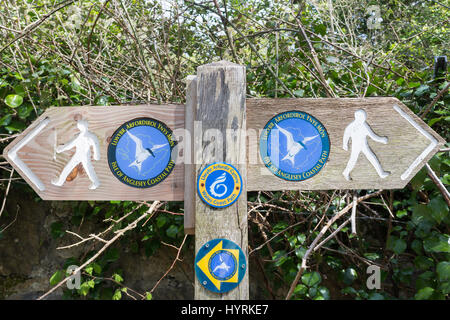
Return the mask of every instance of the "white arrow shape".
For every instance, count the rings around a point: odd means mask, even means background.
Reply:
[[[50,121],[48,117],[43,120],[33,129],[20,141],[13,147],[8,151],[8,157],[23,173],[40,191],[44,191],[45,187],[43,183],[19,157],[17,153],[20,149],[33,139],[36,136],[47,126]]]
[[[429,146],[418,156],[401,176],[401,180],[406,180],[412,172],[427,156],[436,146],[438,142],[432,135],[425,130],[407,114],[398,106],[394,104],[393,108],[405,119],[415,128],[431,142]]]

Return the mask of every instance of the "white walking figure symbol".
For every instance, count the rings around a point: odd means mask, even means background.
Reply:
[[[75,147],[76,149],[75,153],[63,169],[58,179],[52,180],[52,184],[58,186],[62,186],[73,169],[81,163],[83,166],[88,176],[92,183],[88,189],[96,189],[100,184],[91,162],[91,147],[93,150],[93,156],[94,160],[100,160],[100,151],[98,138],[88,130],[88,122],[84,120],[77,120],[77,128],[79,129],[80,133],[67,143],[56,148],[56,153],[62,153]]]
[[[221,264],[216,266],[213,271],[214,274],[217,270],[223,269],[228,272],[229,268],[231,267],[229,266],[224,262],[226,261],[223,261],[222,255],[219,255],[219,257]]]
[[[375,141],[380,143],[387,144],[389,138],[385,137],[381,137],[375,134],[366,121],[367,115],[364,110],[360,109],[355,112],[355,120],[350,123],[345,129],[343,139],[343,149],[348,152],[348,143],[351,138],[352,142],[352,148],[350,158],[344,171],[343,174],[346,180],[351,180],[350,173],[356,165],[359,155],[362,152],[374,167],[380,177],[385,179],[391,172],[384,171],[379,161],[374,153],[369,146],[367,137],[369,137]]]

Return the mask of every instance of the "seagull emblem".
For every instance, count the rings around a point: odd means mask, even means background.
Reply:
[[[319,135],[312,136],[310,137],[306,137],[301,141],[295,141],[292,133],[276,124],[277,129],[286,136],[287,142],[287,153],[282,160],[289,160],[294,166],[295,161],[295,157],[299,152],[302,149],[307,149],[306,144],[307,143],[312,140],[318,137]]]
[[[224,262],[226,261],[223,261],[222,255],[219,255],[219,257],[221,264],[216,266],[213,271],[214,274],[217,270],[221,270],[221,269],[226,271],[227,273],[228,271],[230,267],[231,266],[229,266]]]
[[[129,168],[133,166],[137,168],[139,173],[140,173],[142,165],[142,163],[150,157],[150,156],[155,157],[154,151],[163,147],[167,145],[167,143],[165,144],[154,145],[151,149],[149,148],[144,148],[143,145],[142,140],[137,137],[131,133],[127,130],[127,133],[130,138],[134,141],[136,145],[135,154],[135,159],[129,166]]]

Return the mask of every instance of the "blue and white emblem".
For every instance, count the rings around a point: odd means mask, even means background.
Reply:
[[[163,123],[157,120],[150,118],[139,118],[127,122],[117,129],[111,138],[108,148],[108,162],[112,173],[122,182],[128,185],[139,188],[147,188],[155,185],[163,181],[171,172],[176,164],[171,158],[172,150],[177,143],[173,139],[172,131]]]
[[[321,122],[314,117],[304,112],[298,111],[289,111],[277,115],[270,120],[265,126],[260,139],[260,152],[263,162],[270,171],[277,176],[283,179],[291,181],[301,181],[310,178],[318,173],[324,166],[328,158],[330,150],[330,143],[327,131]]]
[[[232,165],[225,163],[213,163],[202,170],[198,179],[197,187],[199,195],[205,203],[217,208],[222,208],[227,207],[234,203],[238,198],[241,192],[242,184],[242,179],[237,169]]]
[[[195,259],[195,269],[197,277],[201,284],[207,289],[217,293],[221,293],[229,291],[238,286],[245,274],[246,270],[246,258],[241,248],[235,243],[226,239],[213,239],[202,246],[198,252]]]

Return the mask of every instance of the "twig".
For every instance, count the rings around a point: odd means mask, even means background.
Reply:
[[[431,110],[434,106],[444,94],[450,87],[450,81],[442,90],[438,92],[438,93],[431,103],[427,106],[427,108],[423,110],[422,114],[420,116],[421,119],[424,119],[425,117]]]
[[[60,6],[50,12],[46,14],[39,20],[29,25],[22,30],[20,35],[15,38],[8,43],[3,47],[0,49],[0,53],[1,53],[10,46],[22,38],[26,36],[46,20],[52,15],[58,11],[72,4],[76,0],[71,0],[65,3],[64,3]]]
[[[150,293],[154,293],[153,292],[157,287],[160,283],[174,267],[176,263],[176,262],[180,260],[179,257],[182,249],[186,240],[188,235],[185,235],[183,240],[179,248],[177,248],[177,253],[176,257],[173,262],[169,268],[165,273],[157,282],[151,290]]]
[[[326,238],[316,246],[313,250],[313,251],[317,251],[319,249],[332,238],[339,232],[350,222],[351,222],[352,218],[349,218],[343,223],[334,231]]]
[[[439,178],[429,165],[427,162],[425,166],[426,166],[428,175],[430,178],[436,185],[439,190],[443,196],[448,206],[450,206],[450,195],[449,191],[448,191],[440,180]]]
[[[325,234],[329,228],[333,225],[333,223],[349,211],[353,207],[354,203],[353,202],[349,204],[330,219],[310,245],[302,259],[301,266],[287,294],[285,300],[289,300],[293,293],[302,275],[304,270],[307,268],[306,264],[310,254],[312,253],[318,242]],[[377,192],[360,197],[357,199],[356,203],[358,203],[372,197],[374,197],[379,195],[384,191],[382,190],[377,191]]]
[[[158,201],[154,201],[148,211],[143,214],[138,218],[124,228],[116,232],[115,236],[106,243],[104,245],[98,252],[79,267],[73,271],[73,274],[77,274],[79,272],[85,267],[94,261],[110,246],[118,239],[122,236],[128,231],[136,227],[139,222],[145,218],[155,210],[157,206],[160,202]],[[69,279],[71,275],[62,280],[56,285],[47,292],[38,298],[37,300],[41,300],[44,299],[62,285]]]
[[[263,243],[261,245],[250,251],[248,255],[250,256],[253,252],[257,251],[263,248],[264,246],[265,245],[270,242],[274,239],[281,234],[294,227],[303,223],[305,223],[305,221],[301,221],[299,222],[298,222],[289,226],[283,230],[277,233],[272,237]]]
[[[13,173],[14,173],[14,169],[12,169],[10,173],[9,181],[6,189],[4,199],[3,198],[2,206],[0,210],[0,218],[4,210],[6,203],[7,197],[9,192],[12,179]]]
[[[357,193],[355,190],[353,197],[353,202],[351,218],[351,223],[352,233],[354,234],[358,233],[356,231],[356,217],[357,205],[357,201],[358,195],[357,197]]]
[[[2,233],[7,230],[10,226],[16,222],[20,208],[19,204],[18,206],[17,204],[17,208],[15,217],[12,222],[11,222],[5,227],[1,230],[0,229],[0,233]]]

